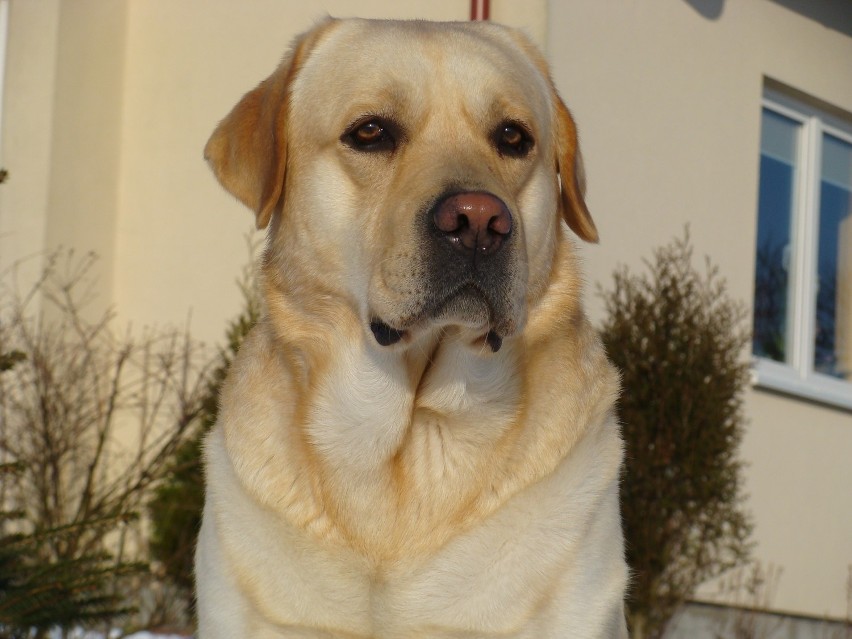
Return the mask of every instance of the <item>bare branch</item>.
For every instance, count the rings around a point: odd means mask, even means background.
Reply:
[[[43,560],[72,559],[116,545],[124,560],[127,553],[140,551],[123,540],[130,528],[140,529],[137,519],[125,524],[144,502],[147,489],[160,478],[170,454],[184,441],[199,413],[212,360],[190,336],[188,325],[181,330],[149,329],[138,339],[128,330],[116,332],[114,311],[90,312],[87,305],[96,298],[97,288],[93,273],[95,255],[76,256],[72,251],[60,251],[43,259],[44,268],[30,288],[20,286],[21,263],[0,274],[0,356],[5,365],[0,368],[0,463],[21,462],[22,471],[14,481],[0,475],[0,508],[11,506],[24,512],[26,525],[33,530],[66,528],[56,541],[41,545],[52,555]],[[92,522],[112,522],[112,527],[85,525]]]

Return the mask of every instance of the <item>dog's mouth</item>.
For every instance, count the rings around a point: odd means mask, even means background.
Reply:
[[[379,345],[384,346],[391,346],[404,340],[408,335],[410,331],[404,330],[396,329],[381,321],[373,319],[370,323],[370,329]],[[479,340],[486,345],[495,353],[501,349],[503,341],[503,337],[493,330],[488,330]]]
[[[370,329],[373,334],[376,341],[382,346],[390,346],[403,340],[407,336],[407,331],[394,328],[379,319],[373,319],[370,323]]]
[[[403,327],[396,326],[379,317],[374,317],[370,320],[369,327],[377,343],[382,346],[391,346],[409,338],[413,330],[427,322],[435,323],[444,326],[459,326],[475,332],[480,328],[484,330],[474,342],[486,345],[495,353],[502,347],[504,337],[512,331],[514,323],[502,309],[503,305],[498,303],[478,287],[473,285],[464,285],[454,291],[435,300],[409,321],[402,323]]]

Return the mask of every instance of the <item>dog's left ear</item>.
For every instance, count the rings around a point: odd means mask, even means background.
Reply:
[[[585,175],[582,158],[579,147],[576,126],[570,112],[554,90],[554,99],[556,110],[556,120],[557,164],[561,185],[561,212],[568,226],[584,241],[595,243],[599,240],[598,232],[585,202]]]
[[[219,124],[205,146],[204,156],[222,186],[255,212],[257,229],[264,229],[274,213],[282,208],[287,148],[287,111],[290,86],[304,60],[318,38],[334,20],[330,18],[297,39],[290,51],[273,74],[245,96]]]

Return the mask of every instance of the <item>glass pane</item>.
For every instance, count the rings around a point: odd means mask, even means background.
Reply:
[[[801,125],[797,122],[765,108],[762,115],[760,170],[754,309],[753,355],[787,363],[792,352],[791,339],[792,323],[789,318],[791,307],[790,280],[788,273],[791,262],[791,242],[797,165],[796,161]]]
[[[836,137],[825,134],[822,143],[819,222],[818,271],[814,365],[814,371],[845,379],[852,377],[852,197],[852,145]]]

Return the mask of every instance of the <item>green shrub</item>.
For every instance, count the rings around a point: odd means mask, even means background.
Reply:
[[[195,545],[200,526],[204,500],[203,471],[201,457],[202,440],[215,423],[218,415],[218,395],[230,365],[244,339],[260,316],[260,300],[253,277],[246,276],[240,285],[246,304],[241,314],[229,324],[226,333],[227,346],[220,352],[218,364],[211,374],[202,403],[202,408],[194,434],[175,451],[164,477],[156,488],[148,506],[152,527],[149,545],[152,559],[160,563],[167,578],[177,587],[189,609],[194,607],[194,580],[193,573]]]
[[[42,636],[52,627],[69,628],[77,625],[111,621],[134,611],[112,587],[117,577],[136,574],[146,570],[146,564],[120,562],[107,552],[95,550],[79,553],[71,557],[58,557],[53,554],[53,549],[80,535],[81,529],[94,534],[103,534],[122,524],[115,519],[89,520],[41,531],[15,531],[23,522],[23,512],[3,511],[0,515],[0,639],[22,639]],[[18,464],[0,464],[0,473],[4,478],[21,475],[22,466]]]
[[[602,292],[608,314],[600,332],[610,359],[621,369],[623,390],[618,409],[627,451],[621,496],[628,562],[632,571],[632,586],[628,601],[628,615],[634,639],[661,637],[673,613],[703,582],[748,559],[751,520],[743,509],[737,449],[743,433],[743,392],[748,379],[748,363],[743,358],[749,337],[744,325],[745,307],[731,301],[716,267],[707,262],[704,274],[692,266],[692,250],[687,230],[685,237],[655,251],[644,275],[631,275],[625,267],[615,271],[613,291]]]

